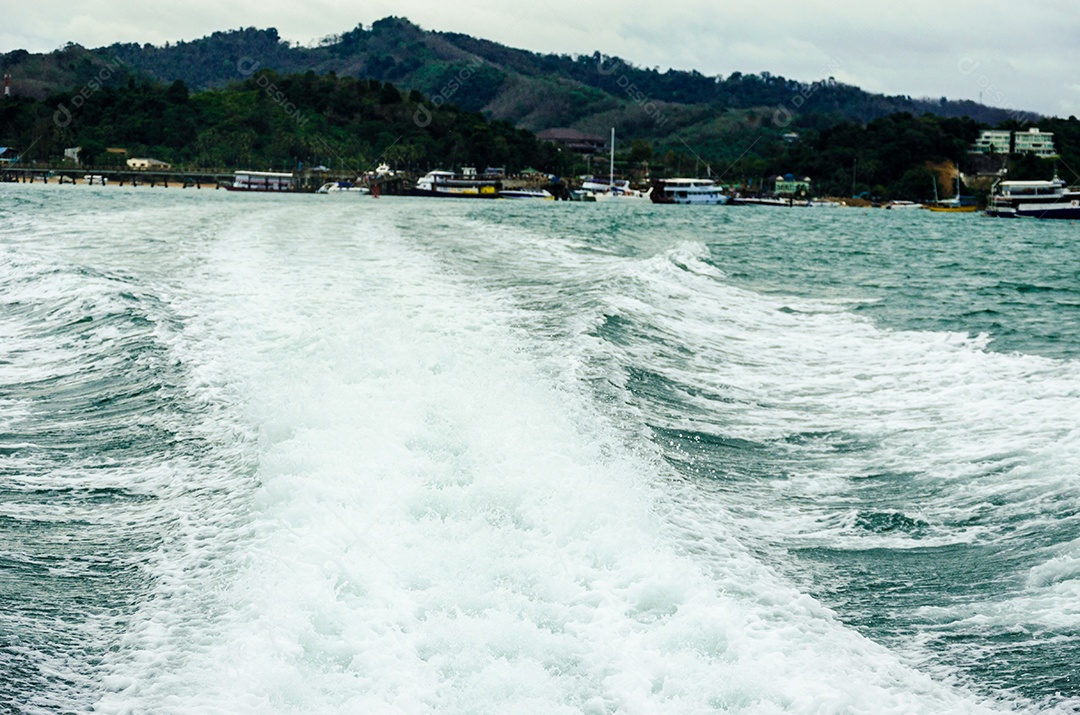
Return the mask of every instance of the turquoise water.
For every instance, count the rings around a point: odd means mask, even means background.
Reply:
[[[0,236],[0,705],[13,712],[294,713],[397,712],[808,712],[1072,712],[1080,703],[1080,428],[1080,252],[1076,225],[871,210],[629,206],[309,196],[239,196],[213,191],[3,186]]]

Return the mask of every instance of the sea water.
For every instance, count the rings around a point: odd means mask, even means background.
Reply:
[[[888,211],[446,201],[401,198],[241,195],[209,190],[16,185],[0,187],[0,710],[17,713],[921,713],[1074,712],[1080,702],[1080,230],[1075,224]]]

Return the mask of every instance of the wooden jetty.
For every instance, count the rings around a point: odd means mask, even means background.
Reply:
[[[226,188],[232,185],[236,171],[229,169],[209,170],[205,169],[183,170],[135,169],[111,167],[83,167],[39,165],[0,165],[0,182],[78,184],[88,185],[93,184],[162,187]],[[294,186],[289,192],[314,192],[325,183],[336,181],[358,181],[354,172],[317,172],[303,171],[295,173]],[[414,180],[398,174],[393,176],[373,178],[364,181],[365,185],[379,184],[383,195],[406,194]]]
[[[7,182],[30,183],[42,182],[47,184],[53,181],[62,184],[82,184],[105,183],[116,185],[163,187],[176,186],[202,188],[218,188],[232,183],[233,172],[206,170],[140,170],[99,167],[7,166],[0,168],[0,181]]]

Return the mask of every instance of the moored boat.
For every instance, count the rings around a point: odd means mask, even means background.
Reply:
[[[519,189],[505,189],[499,192],[500,198],[513,199],[528,199],[551,200],[555,198],[551,193],[544,189],[517,188]]]
[[[597,202],[620,201],[645,201],[649,200],[652,190],[641,191],[626,187],[613,186],[608,191],[593,192],[592,196],[592,200]]]
[[[606,181],[589,176],[583,183],[579,200],[599,202],[618,201],[644,201],[650,199],[651,189],[643,192],[631,188],[628,180],[615,180],[614,175],[615,130],[613,126],[611,133],[609,175]]]
[[[317,193],[324,194],[335,194],[344,193],[362,195],[367,195],[371,193],[367,187],[357,185],[351,182],[343,181],[337,182],[329,182],[322,185],[317,191]]]
[[[497,180],[479,178],[473,173],[465,173],[460,175],[450,171],[438,170],[432,170],[420,179],[409,194],[416,196],[450,198],[497,199],[502,188],[501,181]]]
[[[947,200],[928,205],[924,207],[933,212],[956,213],[974,213],[977,209],[976,203],[962,203],[958,201]]]
[[[674,178],[670,179],[655,180],[651,192],[651,198],[654,203],[663,204],[680,204],[723,205],[729,202],[730,197],[723,193],[722,188],[712,180],[689,178]]]
[[[938,199],[937,184],[937,179],[934,180],[935,201],[926,205],[925,208],[933,212],[946,213],[975,213],[977,206],[974,197],[966,196],[961,196],[961,176],[958,174],[956,178],[956,193],[952,198],[942,200]]]
[[[1080,219],[1080,188],[1068,188],[1064,181],[1056,177],[1049,181],[1000,181],[994,186],[986,211],[988,216],[1007,218],[1027,217],[1045,219]]]
[[[739,197],[734,200],[733,204],[744,206],[790,207],[805,207],[811,203],[806,200],[798,200],[791,198],[785,198],[773,196],[759,196],[755,197]]]
[[[572,200],[583,201],[638,200],[647,200],[652,190],[642,191],[631,188],[629,180],[602,179],[589,176],[583,178],[582,188],[570,191]]]
[[[247,191],[270,192],[293,191],[293,173],[239,170],[234,172],[233,184],[224,186],[228,191]]]

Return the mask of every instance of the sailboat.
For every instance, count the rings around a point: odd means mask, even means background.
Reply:
[[[645,201],[649,200],[652,189],[644,192],[630,188],[629,182],[624,180],[616,183],[614,177],[615,129],[614,126],[611,131],[611,145],[608,182],[602,189],[597,183],[592,182],[591,188],[589,182],[583,186],[591,195],[591,200],[600,202],[613,201]]]
[[[977,206],[972,202],[968,203],[963,200],[967,197],[961,197],[961,189],[960,176],[958,172],[956,180],[957,183],[956,192],[953,198],[945,200],[939,200],[937,188],[937,178],[934,176],[934,186],[935,198],[934,202],[926,206],[930,211],[937,212],[968,213],[975,213]]]

